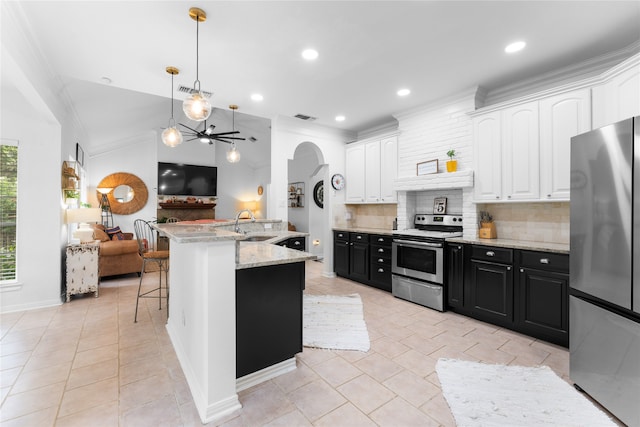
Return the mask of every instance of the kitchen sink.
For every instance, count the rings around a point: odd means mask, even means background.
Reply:
[[[254,236],[250,236],[243,240],[244,241],[252,242],[263,241],[271,239],[275,237],[276,236],[266,235],[258,235]]]

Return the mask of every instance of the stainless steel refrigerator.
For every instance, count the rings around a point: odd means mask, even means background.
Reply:
[[[629,426],[640,426],[640,116],[579,135],[571,139],[570,254],[570,377],[574,383]]]

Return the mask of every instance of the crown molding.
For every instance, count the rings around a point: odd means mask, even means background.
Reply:
[[[509,85],[492,90],[487,93],[483,103],[478,106],[479,108],[503,102],[516,97],[521,97],[534,92],[539,92],[550,88],[569,84],[576,81],[585,79],[599,75],[621,63],[640,52],[640,40],[621,49],[549,72]]]

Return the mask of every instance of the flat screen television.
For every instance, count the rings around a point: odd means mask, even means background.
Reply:
[[[209,166],[202,166],[182,164],[158,162],[158,195],[217,196],[217,167]]]

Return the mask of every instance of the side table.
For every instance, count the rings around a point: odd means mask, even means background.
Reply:
[[[91,242],[93,243],[71,244],[66,247],[66,301],[69,302],[71,295],[94,292],[96,298],[98,297],[99,275],[99,242]]]

